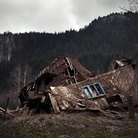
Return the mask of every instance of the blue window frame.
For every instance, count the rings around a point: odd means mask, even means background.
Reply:
[[[95,83],[90,85],[87,85],[83,87],[82,88],[83,91],[86,97],[86,98],[91,99],[91,98],[95,98],[103,96],[107,95],[106,94],[106,93],[103,88],[100,82]]]

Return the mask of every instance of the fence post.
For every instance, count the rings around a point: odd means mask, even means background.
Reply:
[[[128,108],[129,116],[130,119],[134,119],[135,118],[134,107],[133,103],[132,96],[128,96],[127,99]]]
[[[6,103],[4,114],[3,120],[4,119],[5,121],[6,117],[6,114],[9,102],[9,98],[8,96]]]

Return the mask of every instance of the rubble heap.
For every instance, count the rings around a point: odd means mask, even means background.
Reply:
[[[31,113],[29,114],[36,113],[52,113],[50,112],[58,113],[62,111],[87,110],[103,110],[125,106],[127,96],[133,95],[135,103],[135,105],[137,100],[138,95],[137,88],[137,80],[135,66],[128,59],[129,63],[125,60],[122,60],[121,62],[126,61],[125,62],[125,64],[120,64],[124,66],[119,66],[120,62],[116,61],[115,69],[111,71],[97,76],[92,72],[91,72],[86,69],[75,59],[67,56],[63,56],[54,60],[51,64],[41,71],[35,81],[29,84],[22,88],[19,94],[20,104],[21,102],[20,109],[23,113]]]

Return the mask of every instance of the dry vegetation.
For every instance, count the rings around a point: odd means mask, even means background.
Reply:
[[[110,113],[110,116],[104,116],[100,114],[94,114],[91,112],[84,112],[78,113],[74,112],[76,113],[71,113],[51,114],[47,114],[28,116],[19,116],[15,118],[10,120],[0,121],[0,138],[53,138],[104,138],[137,138],[138,134],[138,114],[136,114],[136,116],[135,120],[132,120],[128,119],[128,115],[124,112],[113,114]]]

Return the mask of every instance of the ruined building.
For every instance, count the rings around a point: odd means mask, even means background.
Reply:
[[[135,67],[130,61],[120,65],[119,66],[120,62],[116,62],[114,70],[100,75],[96,76],[94,72],[91,72],[86,69],[75,59],[67,56],[63,56],[54,60],[51,64],[41,71],[37,78],[34,81],[22,88],[19,94],[20,104],[21,102],[20,109],[23,113],[52,113],[50,112],[58,113],[62,111],[86,110],[104,110],[118,107],[126,102],[126,97],[133,94],[135,103],[136,103],[138,95],[137,88],[137,79],[136,74]]]

